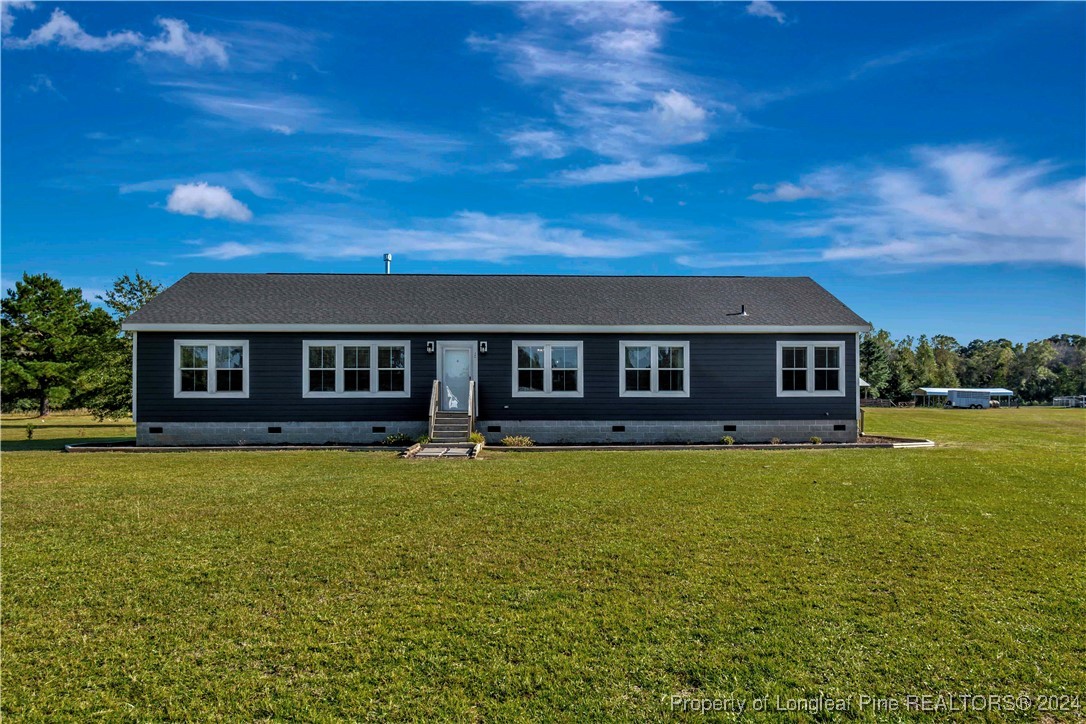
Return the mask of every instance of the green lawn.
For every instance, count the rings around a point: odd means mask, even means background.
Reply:
[[[637,720],[669,718],[671,696],[736,697],[903,696],[910,694],[1079,694],[1086,701],[1086,410],[1033,409],[995,411],[869,410],[869,433],[935,438],[936,449],[507,453],[488,451],[478,461],[403,461],[391,454],[320,451],[78,455],[26,449],[78,439],[131,436],[131,426],[99,428],[83,417],[53,417],[26,442],[23,419],[3,419],[2,560],[2,714],[15,719],[398,719]]]

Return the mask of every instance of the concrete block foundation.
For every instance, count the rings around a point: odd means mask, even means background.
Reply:
[[[274,445],[373,444],[381,442],[390,434],[403,433],[413,438],[426,434],[428,427],[427,422],[399,421],[368,421],[364,422],[253,422],[235,423],[213,422],[142,422],[137,424],[137,445],[170,446],[205,445]]]
[[[768,443],[775,437],[790,443],[806,442],[815,435],[825,442],[856,442],[858,433],[856,420],[817,419],[813,420],[638,421],[624,420],[585,421],[555,420],[477,420],[475,429],[483,433],[488,443],[495,444],[508,435],[526,435],[538,444],[584,444],[717,443],[727,434],[738,443]],[[251,422],[239,423],[217,422],[142,422],[137,424],[137,444],[157,446],[295,444],[373,444],[383,441],[389,434],[402,433],[414,438],[427,433],[427,421],[368,421],[364,422]]]

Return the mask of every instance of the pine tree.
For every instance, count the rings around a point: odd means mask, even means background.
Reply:
[[[938,368],[934,350],[925,335],[921,335],[916,350],[916,359],[914,371],[914,378],[918,387],[936,386],[938,375]]]
[[[40,417],[49,414],[51,398],[61,400],[80,395],[85,374],[97,367],[116,334],[116,326],[104,310],[93,308],[83,297],[79,288],[65,289],[60,281],[45,274],[34,275],[24,274],[22,280],[9,289],[0,306],[0,332],[3,350],[2,381],[6,400],[32,399],[37,402]]]
[[[133,341],[131,333],[125,331],[117,339],[115,344],[109,345],[104,363],[93,371],[92,393],[85,398],[84,405],[99,419],[122,417],[130,413],[132,404],[132,349]],[[134,278],[126,274],[115,280],[110,291],[99,297],[116,319],[117,325],[157,295],[163,286],[143,277],[137,271]]]
[[[889,356],[885,346],[878,336],[883,335],[888,339],[889,335],[883,329],[875,333],[866,333],[861,343],[860,352],[861,376],[870,386],[870,395],[877,398],[882,391],[887,388],[890,378]]]

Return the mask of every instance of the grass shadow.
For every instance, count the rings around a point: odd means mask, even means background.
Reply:
[[[104,443],[125,440],[130,440],[134,443],[136,438],[128,436],[115,436],[113,437],[71,437],[22,440],[5,440],[0,443],[0,451],[7,452],[48,451],[62,451],[65,445],[85,443]]]

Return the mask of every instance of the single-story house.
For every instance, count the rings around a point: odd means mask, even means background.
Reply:
[[[718,442],[726,434],[740,441],[856,440],[859,416],[858,337],[871,326],[809,277],[278,274],[193,274],[185,276],[128,318],[122,327],[133,333],[133,409],[139,445],[372,443],[394,433],[461,440],[472,427],[492,442],[508,435],[526,435],[541,443],[610,442]]]
[[[932,407],[940,407],[944,406],[952,389],[968,392],[979,392],[988,393],[991,398],[1005,404],[1011,401],[1015,395],[1014,391],[1004,388],[952,388],[920,387],[913,391],[915,406]]]

